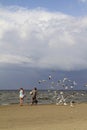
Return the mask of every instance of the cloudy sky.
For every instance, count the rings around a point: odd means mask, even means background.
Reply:
[[[0,0],[0,67],[5,66],[18,66],[26,68],[28,67],[46,69],[55,69],[67,71],[74,71],[87,69],[87,0]],[[1,69],[0,75],[2,78],[2,71]]]

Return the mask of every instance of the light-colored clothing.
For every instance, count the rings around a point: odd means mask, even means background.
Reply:
[[[23,90],[20,90],[19,92],[19,96],[20,98],[24,98],[24,94]]]

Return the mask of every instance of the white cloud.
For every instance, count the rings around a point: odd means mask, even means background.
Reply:
[[[79,1],[84,3],[87,2],[87,0],[79,0]]]
[[[25,64],[30,63],[28,64],[32,63],[32,59],[29,57],[27,57],[15,55],[6,54],[8,55],[4,54],[2,55],[0,55],[0,61],[6,63],[18,64],[22,64],[20,63]]]
[[[34,10],[30,10],[17,7],[15,8],[16,7],[12,8],[0,8],[0,63],[14,63],[22,65],[32,66],[34,67],[51,68],[55,68],[63,70],[70,70],[83,69],[87,68],[87,40],[86,36],[87,32],[87,16],[83,17],[77,18],[64,14],[58,12],[54,13],[39,9]]]

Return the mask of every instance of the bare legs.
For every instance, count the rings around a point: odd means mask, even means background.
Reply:
[[[23,106],[23,98],[20,98],[20,106]]]

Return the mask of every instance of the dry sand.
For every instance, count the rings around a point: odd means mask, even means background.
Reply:
[[[16,105],[4,106],[0,106],[0,130],[87,130],[87,104],[75,104],[74,107],[70,107],[69,105],[65,106],[49,105],[40,105],[34,106],[26,105],[22,106]]]

